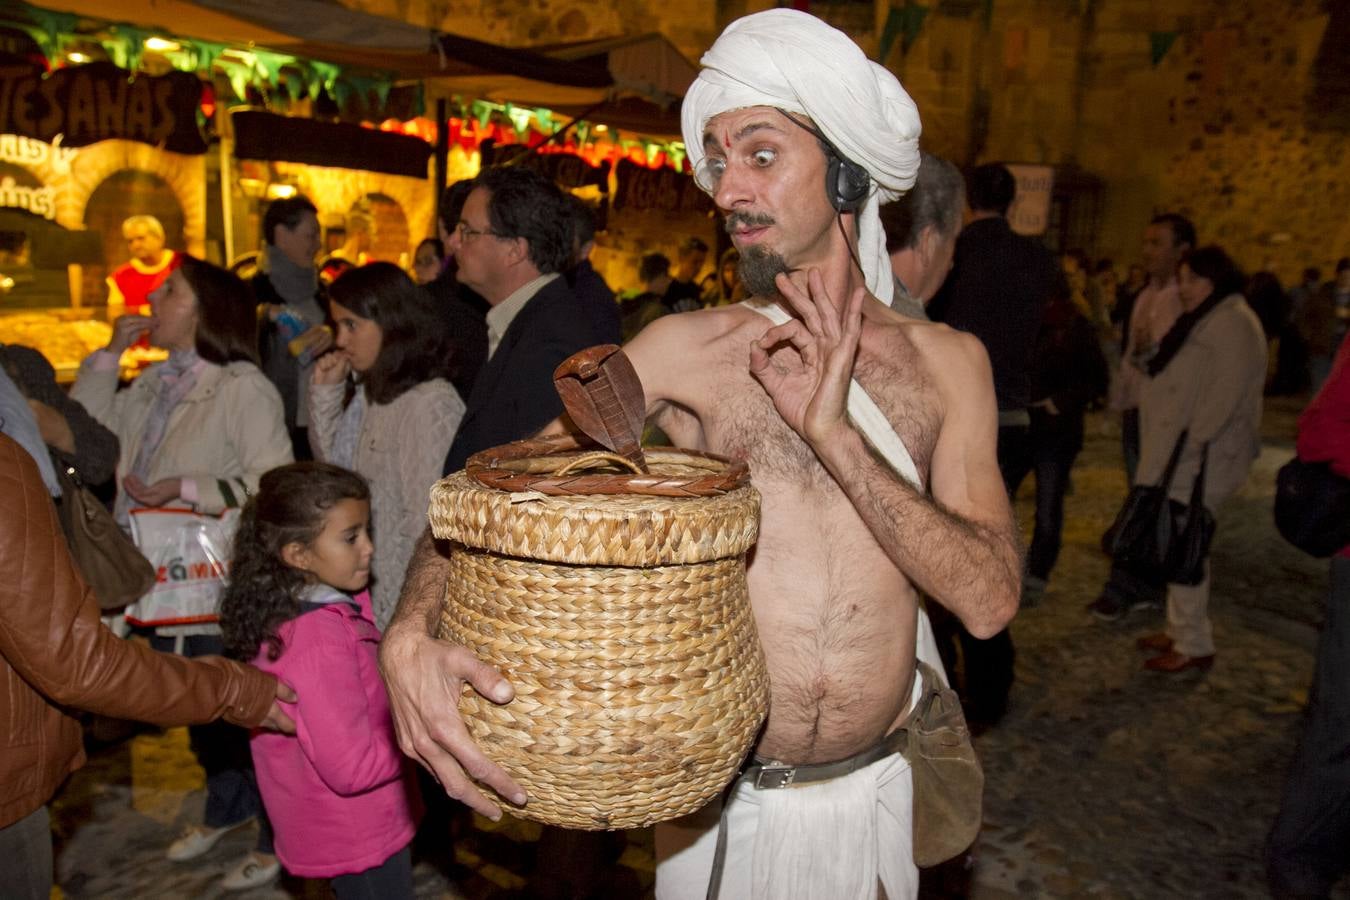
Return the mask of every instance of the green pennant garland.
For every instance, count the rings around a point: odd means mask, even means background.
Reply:
[[[23,12],[26,18],[35,24],[33,29],[25,28],[49,59],[56,55],[59,49],[62,36],[74,35],[78,22],[78,17],[72,14],[50,11],[22,3]]]
[[[917,38],[929,11],[929,7],[917,4],[909,4],[904,8],[905,16],[902,40],[902,52],[907,53]]]
[[[903,31],[906,10],[892,6],[888,9],[880,40],[878,55],[878,60],[884,64],[889,56],[895,40]]]
[[[1178,36],[1178,32],[1172,31],[1164,32],[1150,32],[1150,56],[1152,66],[1156,68],[1168,52]]]

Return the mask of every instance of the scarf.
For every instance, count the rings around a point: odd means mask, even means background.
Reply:
[[[1181,314],[1171,328],[1162,338],[1155,354],[1147,363],[1147,371],[1150,377],[1159,375],[1179,352],[1195,327],[1226,298],[1216,290],[1193,310]]]
[[[763,105],[806,116],[845,158],[864,167],[872,180],[872,190],[857,216],[859,258],[869,292],[889,306],[893,295],[893,277],[879,215],[880,205],[893,201],[913,186],[920,162],[918,143],[921,127],[916,106],[890,71],[869,60],[848,36],[809,14],[789,9],[774,9],[741,18],[730,24],[700,61],[703,68],[686,95],[682,110],[682,131],[690,166],[695,169],[703,157],[703,133],[709,120],[724,112]]]
[[[276,247],[268,244],[264,250],[267,276],[273,287],[286,304],[295,308],[308,326],[324,321],[324,312],[316,299],[318,287],[318,277],[315,268],[298,266]]]
[[[338,420],[328,461],[334,464],[355,471],[355,459],[362,425],[367,403],[364,387],[357,385],[352,398],[344,408]]]
[[[141,441],[128,473],[148,482],[151,467],[166,435],[168,423],[174,410],[195,386],[201,373],[208,364],[200,358],[195,350],[173,351],[168,360],[157,368],[158,381],[154,401],[147,419],[142,428]],[[134,501],[123,491],[118,494],[117,509],[119,521],[125,522],[127,512]]]

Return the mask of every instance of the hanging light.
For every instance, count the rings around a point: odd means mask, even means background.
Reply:
[[[157,36],[152,36],[145,40],[144,45],[146,49],[155,52],[163,53],[174,52],[180,50],[181,46],[178,42],[165,38]]]
[[[79,50],[75,50],[67,53],[67,60],[72,63],[77,64],[84,64],[90,62],[92,58],[87,54]]]

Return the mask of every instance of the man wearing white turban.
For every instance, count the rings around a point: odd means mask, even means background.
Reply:
[[[699,180],[724,212],[753,301],[657,318],[626,347],[645,389],[649,416],[679,445],[746,459],[762,499],[760,533],[746,576],[770,675],[771,706],[755,757],[778,763],[767,777],[739,781],[726,808],[722,898],[875,898],[880,884],[891,900],[916,895],[910,766],[883,740],[905,720],[922,685],[916,669],[916,642],[933,649],[919,606],[919,589],[952,611],[973,634],[991,636],[1007,624],[1017,608],[1021,569],[1012,517],[994,454],[997,414],[988,359],[978,339],[903,316],[886,306],[893,282],[875,207],[910,186],[919,162],[917,111],[892,74],[867,60],[849,38],[806,14],[776,9],[734,22],[708,52],[684,108],[684,137]],[[402,747],[434,771],[449,793],[488,815],[500,814],[464,773],[520,803],[524,792],[474,744],[454,709],[463,682],[498,703],[511,700],[511,686],[466,650],[429,639],[448,564],[413,561],[398,612],[382,642],[382,664]],[[696,815],[657,828],[658,898],[702,898],[710,885],[722,803],[714,802]],[[850,384],[876,401],[869,413]]]

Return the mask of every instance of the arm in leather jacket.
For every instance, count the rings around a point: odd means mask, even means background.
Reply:
[[[9,438],[0,435],[0,581],[6,596],[0,604],[0,683],[6,680],[3,668],[12,668],[28,685],[52,703],[162,725],[199,723],[220,717],[249,727],[262,722],[276,694],[275,678],[256,669],[220,658],[184,659],[118,638],[101,624],[97,602],[76,571],[56,519],[55,509],[28,454]]]

